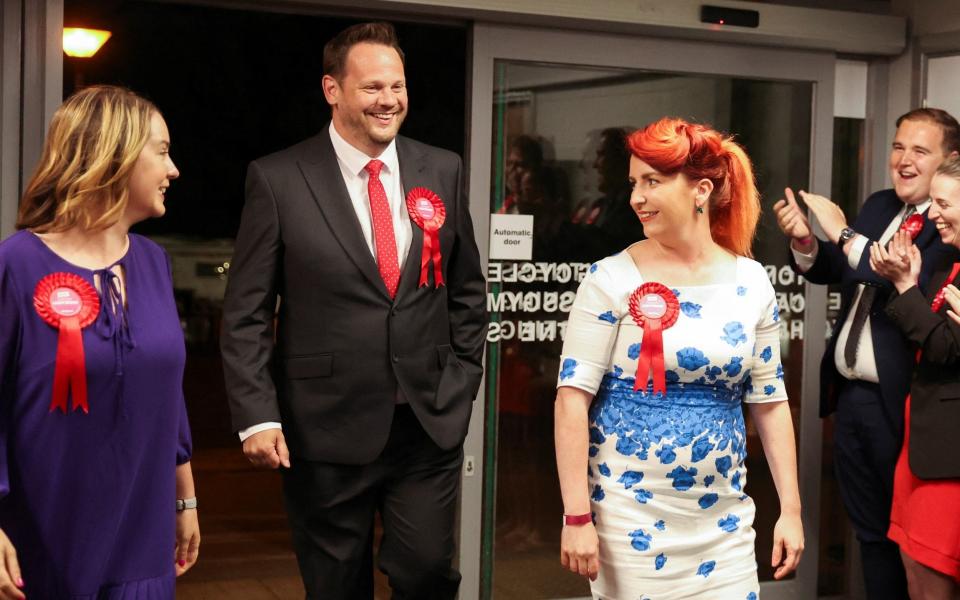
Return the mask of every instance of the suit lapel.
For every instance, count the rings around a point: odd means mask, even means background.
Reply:
[[[316,139],[316,144],[309,156],[298,161],[298,165],[319,208],[330,229],[349,258],[372,284],[385,296],[389,299],[389,295],[372,254],[366,242],[355,210],[348,194],[332,144],[329,137],[329,131],[325,129]]]
[[[880,211],[875,211],[869,225],[871,231],[863,232],[871,239],[879,240],[887,228],[897,215],[902,208],[904,204],[895,194],[891,194],[890,199]]]
[[[404,138],[397,136],[397,149],[400,172],[404,195],[403,202],[411,190],[417,187],[426,186],[423,175],[426,164],[424,155],[415,148]],[[403,267],[397,295],[398,299],[405,295],[416,291],[419,281],[423,242],[423,230],[414,223],[411,223],[412,237],[410,248]]]

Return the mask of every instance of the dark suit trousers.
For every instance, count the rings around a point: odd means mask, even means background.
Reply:
[[[461,574],[452,568],[455,551],[454,529],[462,461],[462,447],[442,451],[424,431],[408,405],[397,405],[387,445],[375,462],[364,465],[347,465],[294,460],[290,469],[284,473],[284,494],[296,553],[308,600],[359,600],[373,598],[372,546],[375,512],[379,510],[383,524],[383,538],[379,549],[378,566],[388,577],[395,600],[452,600],[457,594]]]
[[[905,573],[897,545],[887,538],[892,501],[894,468],[902,445],[901,432],[894,430],[885,414],[879,385],[867,382],[844,380],[835,417],[835,467],[841,494],[846,510],[856,532],[860,545],[866,592],[868,600],[904,600],[908,598]]]

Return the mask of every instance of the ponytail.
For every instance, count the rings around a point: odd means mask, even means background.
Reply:
[[[751,248],[761,210],[759,194],[756,187],[752,164],[744,149],[733,140],[704,125],[689,123],[681,119],[664,118],[630,134],[627,144],[632,154],[658,171],[669,176],[681,171],[691,182],[706,178],[715,185],[709,201],[711,235],[718,244],[738,255],[753,257]]]
[[[752,243],[760,216],[761,208],[759,192],[756,187],[753,167],[751,161],[742,147],[730,138],[724,138],[721,145],[727,168],[727,172],[723,185],[726,198],[718,195],[711,199],[711,209],[715,211],[711,213],[711,233],[716,241],[736,254],[752,258]]]

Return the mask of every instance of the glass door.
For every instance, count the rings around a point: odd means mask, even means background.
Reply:
[[[625,134],[663,116],[678,116],[734,134],[754,160],[765,210],[754,249],[755,258],[764,265],[778,293],[781,312],[781,347],[792,414],[799,433],[808,555],[798,576],[774,583],[769,562],[773,524],[778,516],[777,497],[756,431],[748,425],[748,492],[757,503],[757,558],[765,598],[814,598],[816,581],[816,531],[820,430],[816,417],[816,364],[805,369],[805,357],[822,353],[824,293],[814,287],[809,295],[788,266],[787,247],[770,208],[786,186],[809,188],[825,177],[829,186],[829,160],[816,160],[819,143],[829,148],[832,126],[830,108],[825,108],[826,127],[820,129],[818,106],[832,105],[832,59],[818,54],[770,51],[784,61],[758,59],[755,49],[685,42],[512,29],[476,27],[470,189],[478,239],[487,242],[490,323],[483,405],[478,406],[466,452],[476,460],[476,477],[465,478],[464,521],[481,524],[478,548],[462,537],[463,597],[508,599],[573,598],[590,596],[586,581],[561,569],[558,559],[561,504],[553,451],[553,401],[566,320],[578,285],[591,263],[643,238],[642,229],[628,206],[627,155],[622,144]],[[475,573],[468,559],[473,549],[481,560]]]

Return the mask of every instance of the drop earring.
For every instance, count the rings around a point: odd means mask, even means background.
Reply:
[[[697,206],[696,208],[696,212],[699,214],[703,214],[704,212],[704,210],[702,206]]]

